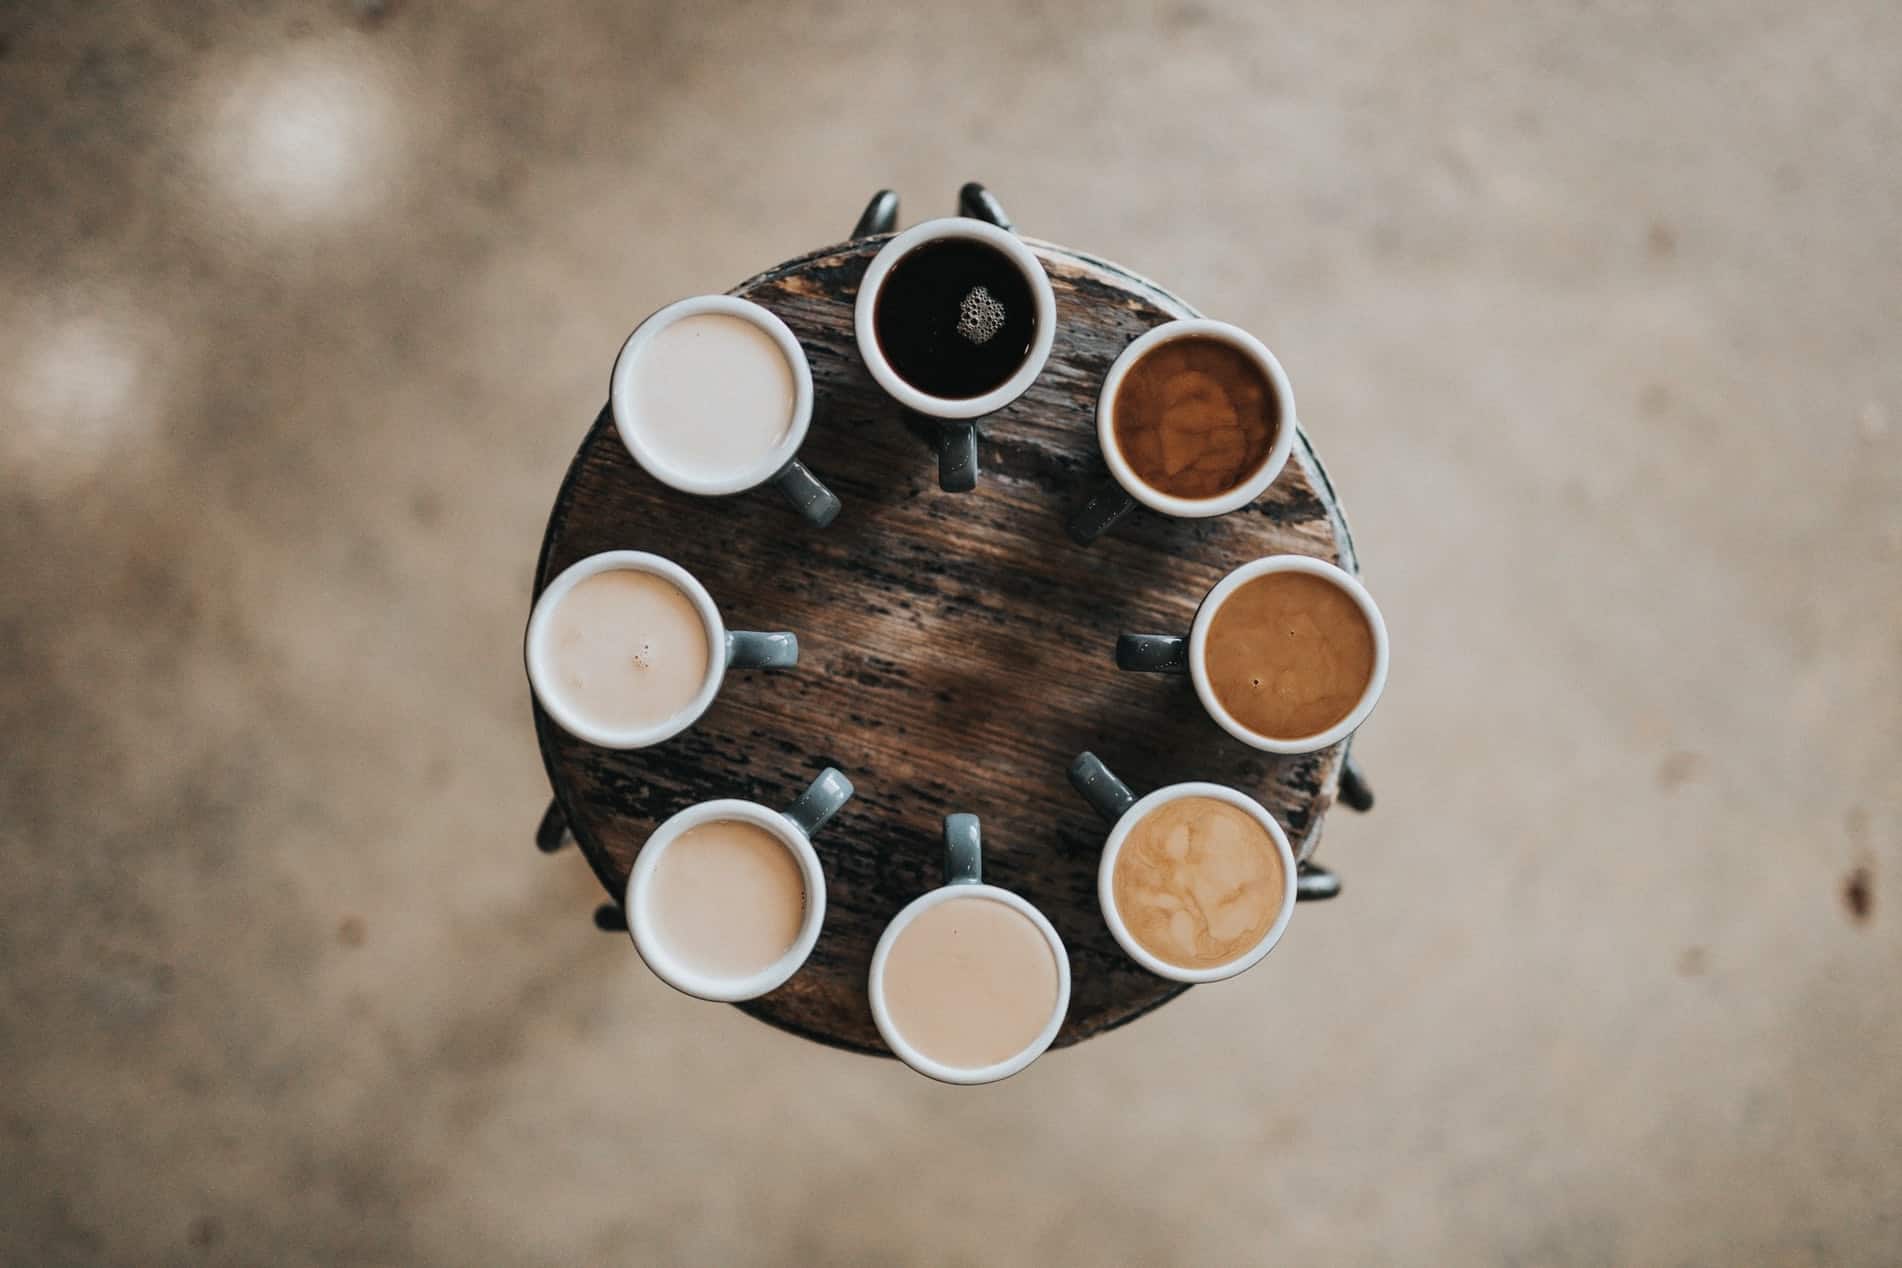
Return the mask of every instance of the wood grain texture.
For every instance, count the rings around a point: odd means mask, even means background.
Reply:
[[[1201,595],[1227,570],[1265,553],[1302,552],[1357,569],[1346,524],[1304,434],[1275,486],[1252,508],[1212,521],[1171,521],[1141,510],[1088,548],[1070,543],[1065,519],[1107,475],[1093,439],[1096,388],[1118,351],[1150,326],[1194,311],[1155,285],[1103,261],[1032,241],[1055,285],[1059,328],[1047,369],[1024,397],[982,422],[982,479],[973,494],[938,490],[932,436],[879,391],[858,359],[851,322],[857,284],[882,235],[817,252],[759,275],[734,290],[781,316],[807,348],[816,390],[814,422],[801,456],[845,501],[830,529],[809,528],[770,487],[725,500],[696,499],[660,486],[628,458],[605,408],[585,438],[559,492],[543,542],[535,592],[573,561],[605,549],[644,548],[676,560],[706,583],[731,628],[795,630],[802,644],[796,671],[731,673],[720,698],[695,728],[654,749],[614,753],[570,738],[536,709],[537,733],[556,798],[592,867],[617,900],[639,847],[660,821],[693,802],[734,795],[783,809],[825,764],[840,767],[859,794],[815,839],[829,884],[826,928],[808,965],[781,989],[741,1007],[758,1018],[823,1043],[883,1054],[864,994],[871,953],[888,919],[940,879],[939,821],[948,812],[975,812],[984,823],[986,880],[1022,893],[1048,915],[1069,948],[1075,989],[1060,1046],[1127,1022],[1187,989],[1142,971],[1113,942],[1096,905],[1096,865],[1105,829],[1065,781],[1068,762],[1092,748],[1139,793],[1182,779],[1217,779],[1258,794],[1306,859],[1335,798],[1346,745],[1303,757],[1276,757],[1239,746],[1201,712],[1188,679],[1117,672],[1110,659],[1118,631],[1185,632]]]

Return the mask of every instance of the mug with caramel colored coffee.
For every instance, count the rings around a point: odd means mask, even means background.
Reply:
[[[1228,573],[1204,598],[1188,635],[1121,634],[1115,661],[1120,669],[1190,675],[1200,702],[1217,724],[1244,743],[1264,751],[1285,754],[1312,753],[1347,738],[1371,712],[1384,688],[1388,670],[1388,641],[1384,621],[1371,596],[1356,578],[1327,562],[1298,554],[1259,558]]]
[[[1157,326],[1130,343],[1109,369],[1099,394],[1096,415],[1099,447],[1114,478],[1071,519],[1069,534],[1081,545],[1094,540],[1140,504],[1174,518],[1204,518],[1232,512],[1254,501],[1272,484],[1290,456],[1297,425],[1292,390],[1279,362],[1257,338],[1230,324],[1203,319],[1183,319]]]
[[[980,823],[972,814],[954,814],[944,818],[944,884],[911,902],[890,922],[875,949],[868,982],[869,1001],[880,1035],[893,1053],[916,1071],[943,1082],[968,1085],[995,1082],[1023,1070],[1050,1046],[1067,1015],[1071,981],[1067,951],[1053,926],[1035,906],[1013,892],[982,883]]]
[[[1261,804],[1233,787],[1201,781],[1169,785],[1139,798],[1093,754],[1085,751],[1069,767],[1070,782],[1111,827],[1099,864],[1098,897],[1105,921],[1115,939],[1136,962],[1162,977],[1197,984],[1234,977],[1260,961],[1283,935],[1301,891],[1296,862],[1284,831]]]

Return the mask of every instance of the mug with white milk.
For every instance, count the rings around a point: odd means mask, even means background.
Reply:
[[[702,496],[733,495],[772,481],[810,522],[823,528],[840,510],[840,500],[795,457],[812,421],[813,389],[809,363],[796,337],[780,318],[756,303],[723,294],[684,299],[664,307],[642,322],[626,340],[611,373],[610,406],[615,425],[631,457],[655,478],[679,491]]]

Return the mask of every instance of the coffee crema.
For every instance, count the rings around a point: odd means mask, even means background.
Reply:
[[[768,332],[744,318],[722,313],[701,313],[682,318],[661,329],[640,350],[633,371],[631,424],[650,456],[668,470],[700,479],[736,478],[757,469],[786,438],[792,423],[797,394],[793,370],[780,346]]]
[[[1036,332],[1036,309],[1031,284],[1013,260],[991,245],[970,239],[952,238],[925,242],[901,256],[882,279],[873,309],[873,334],[884,357],[901,379],[925,394],[946,399],[967,399],[984,395],[1008,383],[1028,359]]]
[[[953,1069],[980,1069],[1010,1060],[1035,1043],[1057,1008],[1061,988],[1055,953],[1040,928],[1018,909],[986,896],[954,897],[925,909],[900,931],[885,960],[882,994],[889,1020],[903,1039],[924,1056]]]
[[[708,631],[693,600],[665,577],[634,569],[611,569],[584,578],[557,602],[548,620],[542,650],[553,689],[583,723],[606,730],[633,731],[660,725],[685,710],[706,684],[712,658]]]
[[[1374,673],[1375,644],[1372,626],[1354,597],[1327,579],[1307,572],[1277,571],[1251,578],[1231,592],[1210,620],[1204,652],[1206,670],[1212,694],[1242,727],[1273,740],[1298,740],[1327,731],[1355,710]]]
[[[686,830],[664,847],[645,901],[657,939],[681,965],[695,973],[712,978],[746,978],[770,968],[796,944],[805,917],[806,891],[798,861],[777,836],[752,822],[731,819],[707,821]]]
[[[1156,958],[1182,969],[1216,968],[1234,961],[1259,944],[1278,918],[1289,883],[1275,840],[1255,817],[1229,802],[1204,796],[1186,796],[1161,804],[1136,823],[1122,843],[1112,871],[1112,893],[1117,913],[1133,939]]]
[[[1246,352],[1219,338],[1197,335],[1164,341],[1141,355],[1126,371],[1112,399],[1112,429],[1117,447],[1139,480],[1169,496],[1195,500],[1216,498],[1243,485],[1269,462],[1281,424],[1279,399],[1262,367]]]

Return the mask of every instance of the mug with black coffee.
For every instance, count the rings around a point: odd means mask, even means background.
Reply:
[[[1388,669],[1388,641],[1384,621],[1370,594],[1356,578],[1330,563],[1298,554],[1259,558],[1232,571],[1207,592],[1187,636],[1123,633],[1115,651],[1119,669],[1190,675],[1202,706],[1225,731],[1254,748],[1283,755],[1315,752],[1348,737],[1371,712],[1384,688]]]
[[[855,337],[864,362],[879,385],[905,408],[939,422],[940,486],[949,492],[975,488],[977,460],[975,419],[1005,407],[1024,393],[1040,374],[1053,346],[1056,319],[1054,290],[1036,255],[1013,232],[967,216],[926,221],[896,235],[878,251],[860,282],[855,308]]]
[[[1233,325],[1204,319],[1183,319],[1157,326],[1130,343],[1113,363],[1100,390],[1096,414],[1099,446],[1113,478],[1072,517],[1069,534],[1081,545],[1096,539],[1140,504],[1175,518],[1202,518],[1228,513],[1251,503],[1271,485],[1290,456],[1296,429],[1293,394],[1279,362],[1259,340]]]
[[[1098,895],[1103,917],[1113,936],[1134,961],[1160,976],[1185,983],[1211,982],[1236,976],[1261,960],[1283,935],[1300,892],[1296,861],[1282,828],[1258,801],[1227,785],[1189,781],[1157,789],[1140,799],[1091,752],[1083,752],[1070,766],[1069,781],[1110,826],[1099,865]]]

